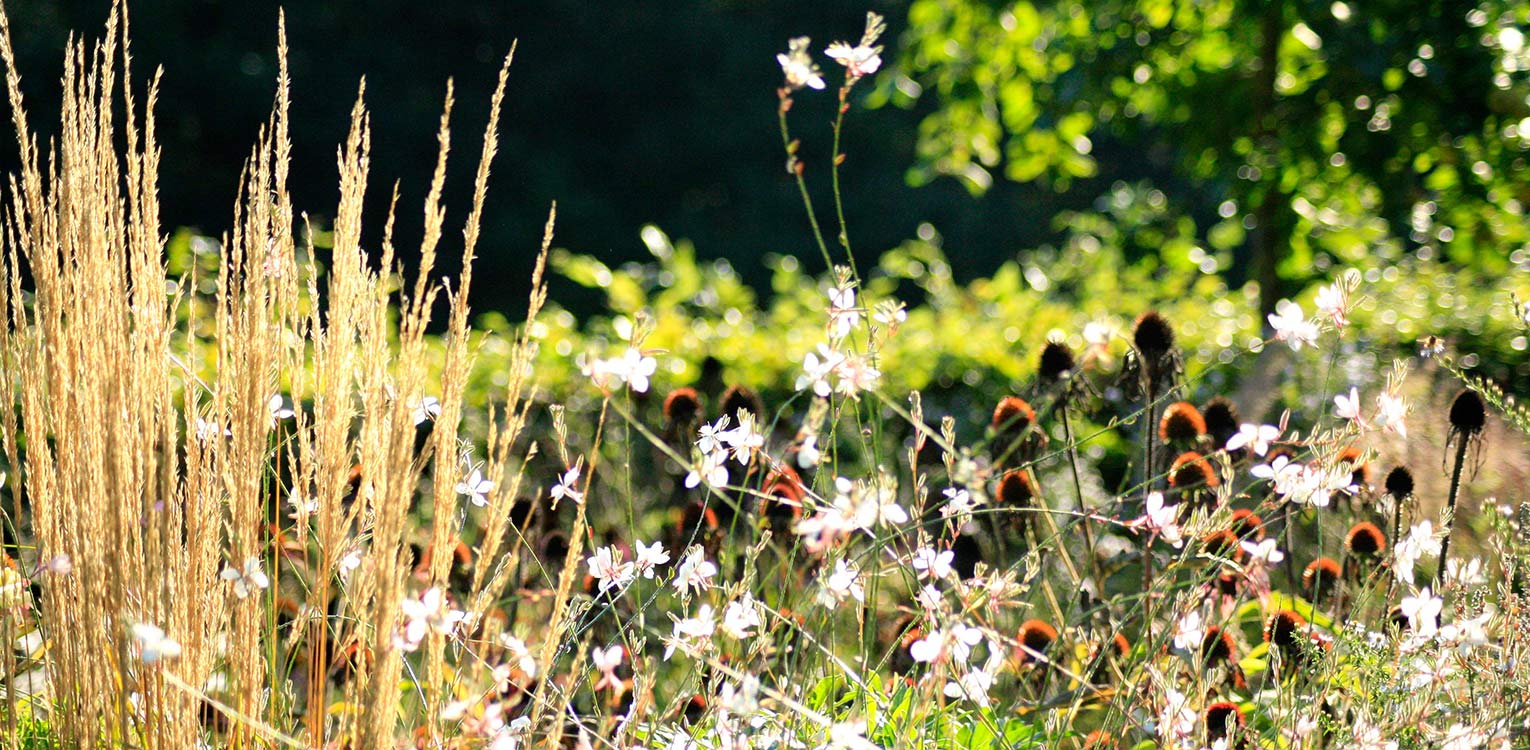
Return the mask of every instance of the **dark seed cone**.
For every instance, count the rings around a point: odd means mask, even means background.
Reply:
[[[963,533],[957,535],[952,541],[951,549],[953,553],[952,567],[960,579],[965,580],[973,578],[976,574],[977,563],[985,561],[982,548],[977,539],[971,534]]]
[[[683,387],[670,392],[663,403],[663,412],[665,420],[665,435],[674,439],[690,439],[694,430],[705,418],[700,397],[695,388]]]
[[[1039,356],[1038,371],[1038,378],[1045,383],[1054,383],[1069,375],[1076,367],[1075,357],[1066,344],[1056,341],[1049,341],[1043,348]]]
[[[1240,708],[1234,703],[1222,700],[1207,707],[1204,718],[1208,740],[1214,743],[1219,740],[1227,741],[1236,740],[1236,746],[1243,746],[1242,735],[1246,725],[1246,720]]]
[[[1177,445],[1195,444],[1207,430],[1203,416],[1195,406],[1187,402],[1176,402],[1165,409],[1159,424],[1159,436],[1163,443]]]
[[[740,420],[738,412],[742,410],[752,412],[757,422],[764,417],[765,411],[762,399],[756,392],[746,386],[740,385],[732,385],[724,393],[720,402],[722,416],[727,416],[732,424],[737,425]]]
[[[1235,406],[1223,396],[1216,396],[1209,401],[1200,409],[1207,434],[1211,437],[1214,449],[1221,449],[1231,437],[1240,430],[1241,418]]]
[[[1045,435],[1038,429],[1034,429],[1036,415],[1033,408],[1023,399],[1013,396],[1002,398],[996,407],[987,433],[990,441],[990,454],[998,466],[1014,466],[1031,460],[1045,444]]]
[[[1404,466],[1399,466],[1392,469],[1387,475],[1384,481],[1385,490],[1396,500],[1402,500],[1413,495],[1415,486],[1413,477],[1410,470]]]
[[[1375,524],[1368,522],[1359,522],[1352,527],[1346,537],[1346,549],[1351,556],[1361,558],[1373,558],[1377,557],[1386,550],[1386,536]]]
[[[1302,577],[1302,584],[1304,592],[1312,602],[1317,602],[1322,600],[1334,593],[1335,587],[1341,576],[1341,571],[1339,563],[1331,558],[1322,557],[1312,560],[1305,568]]]
[[[1136,350],[1149,360],[1160,359],[1174,349],[1175,339],[1171,326],[1157,311],[1149,311],[1139,316],[1134,327],[1133,340]]]
[[[1230,524],[1230,528],[1241,541],[1261,541],[1265,538],[1266,534],[1261,517],[1252,511],[1245,509],[1238,509],[1233,512]]]
[[[1016,638],[1023,648],[1016,648],[1016,659],[1021,665],[1033,663],[1037,659],[1029,652],[1033,651],[1045,655],[1048,650],[1058,638],[1058,632],[1048,623],[1039,619],[1031,619],[1021,625]]]
[[[1486,423],[1486,406],[1480,394],[1470,389],[1464,389],[1458,394],[1453,402],[1449,412],[1449,421],[1453,430],[1467,436],[1474,435],[1482,431]]]

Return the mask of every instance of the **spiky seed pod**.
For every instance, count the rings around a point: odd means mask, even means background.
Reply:
[[[1385,551],[1387,542],[1384,534],[1375,524],[1362,521],[1354,525],[1349,531],[1346,537],[1346,549],[1351,556],[1359,558],[1375,558]]]
[[[991,428],[995,434],[1010,434],[1019,435],[1031,426],[1035,421],[1036,416],[1034,410],[1025,400],[1015,396],[1007,396],[1000,400],[994,411],[991,424]]]
[[[1221,628],[1213,625],[1207,628],[1203,637],[1201,649],[1202,660],[1207,667],[1232,666],[1236,664],[1236,644],[1232,635]]]
[[[973,578],[976,574],[976,569],[979,562],[985,562],[983,550],[981,545],[975,536],[965,533],[960,533],[952,540],[951,549],[953,556],[951,565],[959,579],[965,580]]]
[[[1035,485],[1028,472],[1023,469],[1016,469],[1007,472],[1001,476],[996,495],[1000,506],[1010,508],[1027,508],[1032,506],[1037,494]]]
[[[1228,439],[1240,430],[1241,418],[1235,406],[1228,400],[1220,395],[1209,400],[1200,410],[1204,421],[1206,433],[1213,439],[1213,447],[1219,449],[1223,447]]]
[[[1415,486],[1413,476],[1410,470],[1404,466],[1399,466],[1392,469],[1387,475],[1384,481],[1384,485],[1388,494],[1398,501],[1402,500],[1413,495]]]
[[[1199,487],[1214,488],[1218,486],[1220,480],[1212,465],[1199,452],[1187,451],[1175,459],[1167,475],[1169,486],[1178,489],[1183,489]]]
[[[740,419],[738,412],[742,410],[751,412],[758,421],[766,415],[762,399],[756,392],[744,385],[732,385],[725,391],[720,401],[722,414],[729,417],[734,424],[738,423]]]
[[[1332,592],[1334,584],[1339,580],[1342,574],[1339,562],[1327,557],[1319,557],[1310,562],[1304,569],[1302,577],[1302,585],[1309,598],[1315,601],[1322,599]]]
[[[1038,376],[1041,381],[1048,383],[1055,383],[1070,374],[1076,367],[1075,356],[1066,344],[1058,341],[1049,341],[1042,349],[1039,357],[1038,368]]]
[[[1338,464],[1348,464],[1351,469],[1351,483],[1362,488],[1370,487],[1371,474],[1370,465],[1362,460],[1364,451],[1355,446],[1349,446],[1340,451],[1337,457]]]
[[[1288,654],[1299,652],[1307,625],[1307,620],[1294,610],[1285,609],[1275,612],[1269,619],[1264,630],[1264,640],[1274,648],[1280,648],[1286,650]]]
[[[1214,703],[1207,707],[1204,717],[1208,740],[1214,743],[1220,740],[1224,741],[1242,734],[1246,724],[1245,717],[1237,704],[1226,701]]]
[[[1237,535],[1240,540],[1261,541],[1265,538],[1266,534],[1261,517],[1250,510],[1244,509],[1238,509],[1233,512],[1229,528]]]
[[[1171,326],[1157,311],[1148,311],[1139,316],[1134,326],[1133,341],[1137,350],[1147,360],[1158,360],[1172,351],[1175,344],[1175,337]]]
[[[1224,529],[1209,533],[1201,539],[1202,549],[1208,554],[1238,562],[1242,555],[1239,536],[1230,529]]]
[[[698,423],[702,416],[702,406],[699,395],[694,388],[687,387],[681,387],[670,392],[663,403],[663,412],[667,425],[686,426]]]
[[[1020,626],[1016,639],[1023,648],[1017,649],[1016,659],[1022,664],[1032,663],[1035,659],[1030,652],[1045,654],[1058,637],[1058,633],[1055,628],[1045,621],[1038,619],[1032,619],[1025,622]]]
[[[1159,437],[1166,444],[1187,444],[1195,442],[1208,431],[1203,416],[1195,406],[1187,402],[1177,402],[1166,408],[1159,425]]]
[[[1482,431],[1486,423],[1486,406],[1480,394],[1470,389],[1463,389],[1454,399],[1449,412],[1449,420],[1452,430],[1466,436],[1472,436]]]

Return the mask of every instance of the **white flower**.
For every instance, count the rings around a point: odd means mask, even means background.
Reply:
[[[1351,387],[1348,395],[1340,394],[1334,398],[1335,408],[1335,414],[1338,418],[1353,421],[1360,420],[1362,408],[1356,387]]]
[[[917,601],[922,608],[928,613],[933,614],[940,612],[943,608],[943,594],[933,584],[925,584],[919,591],[916,596]]]
[[[1426,637],[1434,635],[1438,629],[1438,617],[1442,609],[1443,599],[1432,594],[1429,588],[1425,587],[1421,592],[1403,598],[1400,604],[1401,613],[1408,618],[1411,627],[1419,636]]]
[[[1173,642],[1175,647],[1182,650],[1198,653],[1205,638],[1206,630],[1201,614],[1198,610],[1189,611],[1177,621]]]
[[[726,465],[728,454],[724,451],[703,454],[700,466],[694,467],[689,471],[684,481],[685,488],[694,488],[704,481],[711,487],[720,489],[726,486],[728,479],[728,473]]]
[[[244,563],[242,569],[227,566],[220,572],[220,576],[223,580],[232,582],[235,595],[241,599],[247,598],[252,592],[263,590],[269,588],[270,580],[263,570],[261,560],[257,557],[250,557]]]
[[[794,386],[795,390],[800,391],[811,387],[816,396],[827,398],[832,391],[828,378],[844,360],[844,356],[831,349],[821,342],[818,346],[818,353],[810,352],[804,356],[802,367],[803,371],[798,377]]]
[[[832,602],[842,602],[847,598],[853,598],[859,602],[864,601],[864,591],[859,581],[860,574],[858,568],[842,558],[837,560],[833,572],[825,578],[824,585],[825,591]]]
[[[636,552],[635,565],[637,573],[646,579],[654,579],[655,567],[668,563],[671,558],[661,542],[656,541],[646,547],[640,540],[635,542]]]
[[[1245,446],[1250,446],[1254,453],[1262,457],[1269,451],[1269,444],[1280,437],[1281,432],[1278,427],[1270,425],[1260,425],[1245,423],[1240,426],[1240,431],[1227,440],[1226,449],[1230,451],[1237,450]]]
[[[395,645],[405,651],[414,651],[429,633],[451,637],[459,623],[466,618],[466,613],[451,607],[444,592],[438,587],[431,587],[418,599],[406,598],[400,604],[404,620],[401,633],[395,640]]]
[[[1408,583],[1412,583],[1416,563],[1425,555],[1438,555],[1441,548],[1441,542],[1435,535],[1431,521],[1426,519],[1411,527],[1408,533],[1394,546],[1394,575]]]
[[[881,62],[880,53],[881,47],[852,47],[848,44],[843,42],[837,42],[832,44],[825,50],[825,54],[846,67],[851,78],[856,78],[874,73],[880,66]]]
[[[268,409],[271,415],[271,419],[273,426],[276,422],[291,419],[295,416],[295,412],[281,394],[274,394],[268,402]]]
[[[741,640],[749,637],[753,629],[761,626],[762,620],[756,603],[751,594],[745,593],[742,598],[729,603],[725,608],[723,616],[722,628],[725,633],[736,639]]]
[[[1397,750],[1399,744],[1395,741],[1386,741],[1382,738],[1380,729],[1363,716],[1357,716],[1353,725],[1354,739],[1353,750]]]
[[[634,391],[641,393],[647,392],[649,385],[649,378],[656,372],[657,364],[655,358],[645,355],[634,347],[629,347],[623,358],[623,370],[625,378]]]
[[[1329,317],[1337,327],[1343,328],[1348,322],[1347,314],[1348,310],[1348,295],[1340,283],[1320,287],[1316,297],[1314,303],[1319,312]]]
[[[45,561],[40,565],[39,572],[45,572],[57,576],[67,576],[72,572],[73,568],[72,561],[69,555],[61,553],[52,557]]]
[[[1277,306],[1277,313],[1269,314],[1268,319],[1277,340],[1286,341],[1293,351],[1298,351],[1305,345],[1315,344],[1320,332],[1316,324],[1308,320],[1298,304],[1283,299]]]
[[[1250,558],[1250,562],[1259,565],[1274,565],[1283,561],[1285,557],[1284,553],[1277,548],[1277,543],[1275,539],[1271,538],[1259,542],[1247,541],[1241,542],[1240,547]]]
[[[1482,561],[1478,558],[1474,557],[1463,563],[1460,559],[1451,558],[1446,563],[1445,581],[1454,585],[1466,587],[1477,586],[1486,583],[1486,577],[1482,569]]]
[[[1408,408],[1407,401],[1382,392],[1377,398],[1378,408],[1378,413],[1375,420],[1377,425],[1394,432],[1403,438],[1407,437],[1405,419]]]
[[[161,628],[149,623],[136,623],[129,628],[134,651],[145,664],[152,664],[162,661],[174,660],[182,654],[182,647],[176,640],[169,638]]]
[[[580,477],[582,466],[582,457],[573,466],[561,476],[559,480],[551,489],[549,494],[555,502],[566,497],[577,504],[584,503],[584,493],[575,489]]]
[[[1293,493],[1297,484],[1302,477],[1304,468],[1301,464],[1293,462],[1285,455],[1281,454],[1276,456],[1270,463],[1254,465],[1249,471],[1253,476],[1271,481],[1277,494],[1288,495]]]
[[[957,681],[947,682],[943,691],[946,696],[954,699],[965,698],[981,708],[987,708],[990,704],[990,699],[988,693],[994,682],[994,674],[984,670],[974,670],[966,673]]]
[[[591,688],[596,692],[608,688],[620,693],[626,689],[620,678],[616,676],[615,671],[623,661],[624,651],[620,645],[613,645],[603,649],[598,647],[591,650],[591,661],[593,666],[602,673],[601,679]]]
[[[723,415],[714,423],[704,424],[699,427],[696,445],[698,449],[704,456],[723,449],[724,443],[724,437],[729,420],[728,415]]]
[[[849,286],[830,288],[827,293],[830,301],[829,313],[831,332],[831,339],[843,339],[853,330],[860,320],[860,313],[856,305],[856,296],[854,288]]]
[[[1178,505],[1165,505],[1163,493],[1156,491],[1149,493],[1145,503],[1145,514],[1139,523],[1158,535],[1166,542],[1177,548],[1182,545],[1182,534],[1177,522],[1178,516]]]
[[[837,369],[838,380],[836,390],[847,397],[856,398],[860,392],[874,390],[880,381],[881,373],[861,357],[849,357]]]
[[[745,417],[737,428],[728,431],[719,436],[731,449],[734,457],[740,465],[747,465],[754,452],[762,448],[765,442],[763,434],[757,431],[745,412]]]
[[[983,640],[984,634],[980,628],[969,626],[963,623],[959,623],[951,627],[949,641],[948,641],[953,659],[958,663],[965,664],[970,660],[972,649]]]
[[[694,546],[689,549],[676,570],[672,585],[683,596],[687,596],[691,590],[700,591],[709,588],[712,577],[718,572],[716,565],[705,559],[704,552],[700,546]]]
[[[507,633],[502,633],[499,638],[501,646],[505,649],[507,657],[516,663],[517,667],[529,678],[534,678],[537,671],[536,663],[524,641]]]
[[[1445,732],[1444,740],[1440,746],[1440,750],[1479,750],[1488,740],[1487,734],[1478,728],[1454,722]]]
[[[797,452],[796,461],[799,469],[806,470],[816,468],[821,461],[822,456],[817,444],[817,435],[808,435],[803,440]]]
[[[912,560],[912,566],[917,572],[919,578],[933,577],[938,580],[950,577],[954,572],[951,564],[954,558],[954,552],[948,549],[937,553],[933,548],[925,547],[916,551]]]
[[[1165,691],[1165,706],[1158,716],[1157,733],[1162,744],[1171,747],[1178,746],[1194,734],[1199,714],[1190,707],[1188,696],[1171,688]]]
[[[812,60],[809,52],[810,38],[804,36],[790,39],[788,53],[777,54],[777,59],[783,71],[787,88],[796,90],[805,86],[820,90],[825,88],[825,83],[816,64]]]
[[[697,642],[709,640],[715,631],[715,619],[713,608],[708,604],[701,604],[693,617],[675,621],[671,638],[664,654],[664,660],[669,660],[677,646],[693,647]]]
[[[487,505],[486,494],[494,489],[494,483],[486,479],[479,468],[474,468],[471,474],[456,485],[455,491],[459,494],[468,497],[475,506],[483,507]]]
[[[615,586],[623,586],[635,576],[635,568],[632,562],[623,562],[621,549],[607,546],[599,548],[586,561],[591,576],[599,582],[599,591],[604,592]]]
[[[878,526],[887,526],[907,523],[909,519],[907,512],[897,502],[896,494],[890,489],[880,484],[864,489],[860,494],[859,502],[855,505],[854,520],[857,527],[868,530]]]
[[[225,438],[232,438],[232,432],[213,421],[198,417],[195,421],[195,431],[196,439],[201,442],[206,442],[212,440],[220,435]]]
[[[948,648],[949,636],[945,631],[936,628],[924,637],[916,641],[909,646],[910,657],[917,663],[928,663],[933,664],[944,657]]]
[[[943,495],[947,498],[947,502],[941,506],[942,517],[954,519],[958,524],[962,524],[969,520],[979,501],[975,501],[967,489],[958,487],[949,487],[943,490]]]
[[[425,396],[412,406],[412,420],[417,427],[426,421],[436,419],[441,413],[441,405],[436,397]]]
[[[864,737],[867,722],[837,722],[830,727],[828,734],[829,746],[830,750],[878,750],[878,746]]]

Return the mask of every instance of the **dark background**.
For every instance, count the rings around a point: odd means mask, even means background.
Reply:
[[[691,238],[704,258],[727,258],[746,280],[764,288],[766,253],[795,253],[810,268],[822,267],[795,187],[787,176],[775,112],[781,72],[774,58],[792,35],[811,35],[816,58],[831,40],[858,40],[868,4],[856,2],[753,2],[746,0],[592,3],[571,0],[435,2],[298,2],[285,5],[292,76],[293,193],[296,206],[326,225],[337,201],[335,157],[362,76],[373,121],[368,239],[378,242],[392,180],[402,180],[398,237],[419,237],[420,205],[435,162],[437,125],[447,78],[456,79],[444,271],[454,266],[490,95],[503,54],[517,41],[479,256],[473,305],[515,315],[523,307],[532,262],[550,202],[558,201],[557,245],[615,264],[648,258],[638,228],[651,221],[676,238]],[[165,154],[160,184],[166,227],[189,226],[216,237],[228,229],[241,166],[273,102],[278,3],[141,0],[130,5],[136,91],[142,92],[155,66],[165,69],[156,117]],[[852,112],[845,136],[848,221],[862,259],[911,237],[922,220],[940,229],[960,277],[990,273],[1004,257],[1043,238],[1048,217],[1066,201],[1076,204],[1101,190],[1054,191],[1002,181],[980,202],[949,178],[918,190],[906,186],[920,112],[886,107]],[[7,1],[32,124],[45,138],[56,131],[57,81],[70,29],[98,39],[109,11],[108,2]],[[832,218],[826,166],[837,66],[829,90],[801,94],[791,116],[825,220]],[[896,45],[905,9],[901,3],[873,2],[889,21],[888,45]],[[593,311],[596,299],[554,291],[555,299],[577,311]],[[0,144],[0,169],[15,169],[16,149]]]

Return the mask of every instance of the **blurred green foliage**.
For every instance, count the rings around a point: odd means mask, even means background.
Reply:
[[[918,160],[909,177],[920,184],[950,174],[981,194],[998,180],[1047,183],[1059,190],[1081,189],[1087,178],[1168,166],[1173,177],[1156,182],[1174,211],[1216,219],[1201,235],[1216,251],[1233,251],[1235,279],[1254,278],[1266,287],[1263,308],[1337,265],[1354,265],[1380,249],[1385,257],[1443,257],[1491,275],[1526,269],[1527,150],[1530,146],[1530,59],[1522,28],[1530,19],[1530,5],[1519,0],[1396,2],[1303,2],[1295,0],[1068,0],[1058,1],[916,0],[909,11],[896,72],[884,80],[880,101],[929,108],[919,128]]]

